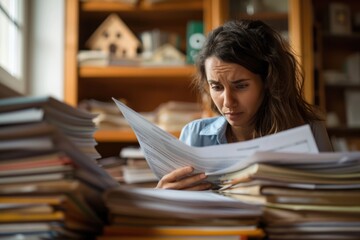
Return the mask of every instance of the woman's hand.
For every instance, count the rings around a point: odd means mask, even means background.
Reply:
[[[184,190],[206,190],[211,188],[211,183],[205,182],[203,181],[208,177],[203,173],[195,174],[191,175],[191,174],[194,170],[192,167],[188,166],[177,169],[166,175],[159,181],[156,187],[157,188],[167,189]]]

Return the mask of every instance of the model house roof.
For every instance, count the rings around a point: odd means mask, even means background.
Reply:
[[[141,43],[131,30],[127,26],[121,19],[117,14],[112,14],[107,17],[90,37],[86,44],[90,49],[95,50],[100,50],[110,54],[110,56],[118,58],[132,58],[136,57],[140,47],[141,47]]]

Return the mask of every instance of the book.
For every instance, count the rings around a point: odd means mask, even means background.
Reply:
[[[110,215],[110,221],[115,225],[138,226],[138,225],[145,226],[209,226],[207,227],[214,226],[256,226],[259,220],[260,219],[254,218],[248,218],[244,217],[240,218],[222,218],[200,219],[185,219],[187,220],[169,217],[161,218],[146,217],[142,217],[125,215]]]
[[[212,227],[200,226],[170,226],[145,227],[115,226],[116,227],[110,226],[104,228],[104,236],[112,236],[117,235],[124,236],[155,236],[159,237],[164,236],[201,236],[205,237],[218,236],[229,236],[227,235],[238,236],[261,237],[265,236],[264,232],[259,228],[243,226],[228,226],[218,227],[210,226]]]
[[[45,222],[39,223],[28,223],[4,223],[0,224],[0,234],[6,236],[6,239],[9,240],[25,239],[38,240],[55,238],[76,239],[82,239],[82,233],[75,233],[71,231],[64,226],[57,222],[43,223]]]
[[[71,159],[64,154],[59,152],[60,153],[45,153],[34,156],[24,157],[25,158],[7,159],[2,159],[0,162],[0,174],[5,173],[3,174],[8,174],[8,172],[6,171],[22,170],[30,168],[39,168],[56,166],[67,165],[71,165],[72,162]]]
[[[244,169],[229,173],[223,175],[219,177],[220,184],[219,185],[225,188],[227,188],[241,182],[246,182],[257,179],[262,179],[283,182],[309,183],[318,184],[360,184],[360,172],[350,173],[346,173],[342,174],[335,168],[333,172],[327,173],[316,172],[315,170],[310,171],[306,171],[287,167],[282,167],[266,164],[256,163]]]
[[[224,235],[204,236],[181,236],[163,235],[159,236],[157,235],[153,236],[149,235],[143,236],[122,235],[108,236],[104,235],[97,238],[97,240],[120,240],[124,239],[131,240],[160,240],[158,239],[165,240],[199,240],[203,239],[214,240],[246,240],[249,238],[245,235],[241,236],[242,235]],[[261,237],[258,238],[261,239]]]
[[[303,188],[302,184],[284,185],[268,184],[264,184],[264,182],[260,182],[255,180],[252,185],[248,185],[238,184],[233,186],[229,188],[220,189],[221,192],[226,193],[232,194],[255,195],[261,195],[292,196],[309,196],[307,197],[314,196],[341,196],[346,195],[357,198],[360,194],[360,191],[357,189],[326,189],[322,189],[312,188],[314,189]]]
[[[35,122],[39,121],[43,119],[44,113],[41,109],[33,108],[29,108],[27,109],[16,110],[14,111],[8,112],[4,112],[0,114],[0,125],[4,125],[10,123],[15,124],[27,122]]]

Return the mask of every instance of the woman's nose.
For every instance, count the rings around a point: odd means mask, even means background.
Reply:
[[[233,91],[226,90],[228,91],[224,91],[224,105],[225,107],[230,109],[236,107],[237,103],[236,98],[235,98],[233,93],[231,92]]]

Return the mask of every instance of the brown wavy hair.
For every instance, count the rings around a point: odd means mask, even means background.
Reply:
[[[263,22],[256,20],[234,20],[226,23],[210,32],[206,40],[202,49],[197,56],[196,66],[198,71],[193,83],[194,87],[198,90],[201,96],[208,98],[211,105],[212,110],[219,113],[210,96],[208,84],[205,69],[205,60],[213,56],[225,62],[238,64],[246,68],[252,72],[260,75],[264,85],[264,99],[257,113],[252,121],[255,128],[253,136],[258,137],[267,135],[315,121],[323,120],[320,113],[316,108],[306,102],[303,95],[303,88],[304,78],[299,64],[288,42],[283,39],[280,34]]]

